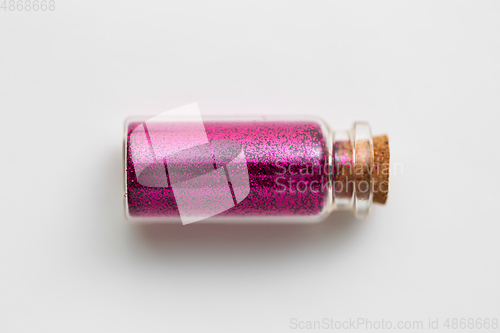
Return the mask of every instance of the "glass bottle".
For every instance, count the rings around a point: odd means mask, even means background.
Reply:
[[[322,119],[311,117],[207,117],[201,118],[196,104],[191,104],[149,119],[141,117],[130,118],[125,121],[124,157],[125,167],[125,198],[126,216],[129,220],[143,222],[180,222],[184,224],[196,222],[312,222],[322,220],[334,210],[350,210],[359,218],[365,217],[369,212],[373,202],[385,203],[388,191],[389,155],[387,136],[372,138],[369,124],[362,122],[355,123],[351,131],[331,131]]]

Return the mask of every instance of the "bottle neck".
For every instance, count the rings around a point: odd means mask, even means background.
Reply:
[[[374,169],[374,154],[373,141],[370,126],[366,123],[362,122],[358,122],[354,124],[352,131],[338,131],[333,134],[333,138],[331,164],[332,188],[333,203],[332,210],[351,210],[359,218],[365,217],[369,212],[373,203],[374,185],[375,177],[373,177]]]

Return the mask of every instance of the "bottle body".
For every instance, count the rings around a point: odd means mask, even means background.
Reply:
[[[126,201],[127,213],[130,219],[157,221],[178,221],[182,213],[179,209],[175,188],[171,183],[175,172],[185,174],[195,167],[204,171],[187,176],[187,181],[218,171],[228,181],[214,191],[210,182],[190,182],[197,188],[191,188],[189,195],[193,201],[211,202],[221,206],[221,211],[207,220],[275,221],[302,222],[321,220],[327,214],[332,202],[330,159],[331,158],[329,132],[325,124],[318,119],[242,119],[207,119],[203,123],[208,141],[205,155],[202,148],[188,153],[188,149],[182,149],[185,156],[169,161],[178,167],[169,167],[169,163],[159,157],[153,146],[155,142],[160,146],[162,141],[189,141],[191,137],[179,133],[189,133],[192,129],[189,122],[180,122],[175,130],[134,120],[127,121],[125,146],[126,160]],[[223,146],[221,155],[214,152],[220,145],[235,145],[235,153]],[[188,214],[204,216],[203,211],[196,213],[196,203]],[[236,171],[231,173],[232,164],[239,155]],[[136,169],[138,164],[148,165],[138,173]],[[232,200],[216,200],[222,196]],[[204,154],[207,166],[202,165]],[[203,197],[212,194],[211,200]],[[164,176],[165,182],[157,181]],[[226,158],[220,158],[226,152]]]

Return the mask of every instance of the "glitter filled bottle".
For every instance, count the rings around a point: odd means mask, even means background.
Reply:
[[[327,125],[320,119],[308,117],[299,118],[287,117],[255,117],[251,119],[231,118],[201,118],[193,111],[194,117],[189,117],[189,108],[183,110],[183,117],[166,117],[162,115],[148,119],[129,118],[125,124],[124,160],[125,164],[125,205],[127,218],[133,221],[155,222],[180,221],[185,224],[199,221],[246,222],[312,222],[322,220],[334,210],[352,210],[357,217],[367,216],[373,202],[385,203],[388,190],[389,152],[387,136],[372,137],[368,123],[355,123],[351,131],[330,131]]]

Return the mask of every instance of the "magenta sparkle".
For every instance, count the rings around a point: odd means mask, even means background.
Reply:
[[[145,122],[133,122],[128,124],[126,143],[126,199],[129,215],[134,218],[162,218],[179,217],[179,210],[172,186],[175,182],[193,178],[205,172],[220,169],[223,177],[227,177],[231,195],[231,207],[217,214],[216,217],[272,217],[315,216],[324,210],[328,199],[328,150],[325,132],[320,123],[313,121],[205,121],[204,126],[209,143],[196,150],[191,150],[187,157],[167,160],[156,155],[151,143],[165,141],[166,135],[161,129],[149,128]],[[242,151],[248,172],[249,191],[239,193],[239,185],[230,177],[229,160],[217,157],[217,148],[222,143],[228,142]],[[177,123],[183,130],[183,134],[168,138],[169,147],[183,147],[190,138],[190,123]],[[220,202],[217,193],[200,190],[190,197],[194,203],[207,201],[205,196],[209,194],[213,196],[213,202]],[[144,131],[143,140],[131,140],[131,134],[139,129]],[[212,158],[209,164],[200,162],[203,154],[211,154]],[[169,175],[169,171],[176,170],[176,174]],[[135,153],[132,159],[132,144]],[[205,208],[199,206],[200,212]]]

